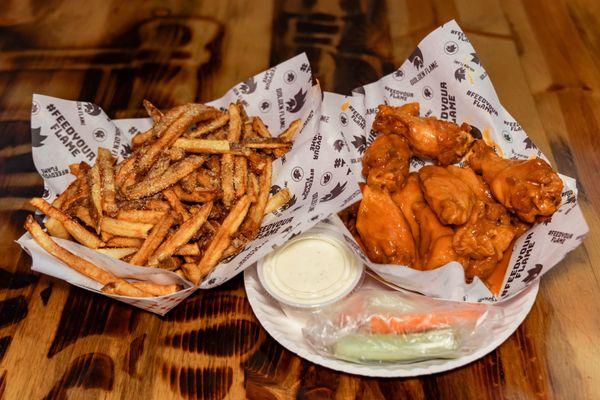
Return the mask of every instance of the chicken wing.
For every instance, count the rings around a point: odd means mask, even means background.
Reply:
[[[400,209],[394,203],[389,194],[385,191],[365,185],[363,189],[363,198],[359,207],[356,224],[356,228],[366,249],[367,254],[372,261],[378,263],[409,265],[415,261],[416,256],[415,245],[410,228]]]
[[[369,147],[365,153],[362,162],[362,174],[366,179],[368,185],[393,192],[400,189],[409,171],[409,165],[411,154],[410,150],[401,135],[391,134],[384,134],[378,136]]]
[[[417,223],[418,221],[420,232],[420,238],[418,246],[418,262],[413,266],[419,269],[428,270],[438,268],[450,262],[459,259],[452,246],[453,230],[449,227],[442,224],[438,219],[436,215],[425,202],[416,202],[412,207]]]
[[[450,225],[461,225],[467,222],[476,199],[475,195],[471,189],[459,179],[442,167],[436,166],[424,166],[418,172],[424,196],[427,202],[442,223]]]
[[[458,162],[468,151],[474,139],[469,132],[471,128],[468,124],[458,125],[454,123],[430,117],[426,118],[420,117],[418,103],[410,103],[400,107],[396,107],[384,105],[380,105],[377,115],[373,124],[373,129],[379,132],[393,132],[401,135],[406,138],[411,149],[416,156],[431,158],[439,165],[448,165]]]
[[[490,186],[494,197],[509,210],[513,212],[523,221],[532,223],[541,218],[552,215],[560,205],[563,184],[558,174],[554,172],[549,164],[543,160],[538,158],[526,160],[514,160],[504,159],[495,154],[492,148],[488,146],[482,141],[477,141],[473,146],[473,151],[468,160],[469,165],[477,172],[482,174],[484,179]]]
[[[401,210],[410,227],[413,238],[415,243],[419,243],[420,239],[419,225],[416,219],[413,209],[413,205],[419,202],[425,202],[420,186],[418,175],[413,172],[407,178],[404,186],[401,190],[391,194],[393,201]]]

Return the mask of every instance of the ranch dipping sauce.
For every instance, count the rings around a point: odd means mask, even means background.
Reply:
[[[363,272],[363,266],[361,262],[346,246],[339,238],[318,229],[314,229],[306,233],[298,236],[286,243],[259,262],[258,269],[259,280],[267,292],[278,301],[287,305],[300,308],[314,308],[333,303],[343,298],[351,292],[361,280]]]

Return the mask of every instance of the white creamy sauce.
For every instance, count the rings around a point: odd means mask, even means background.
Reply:
[[[297,237],[278,249],[262,261],[259,271],[264,286],[276,299],[287,304],[301,306],[311,306],[322,305],[342,298],[351,291],[360,279],[362,272],[362,265],[348,249],[339,241],[327,236],[314,235]]]

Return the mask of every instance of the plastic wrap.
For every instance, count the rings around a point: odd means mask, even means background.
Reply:
[[[395,292],[378,289],[365,289],[330,307],[312,315],[303,329],[304,338],[321,354],[348,361],[367,364],[393,362],[402,362],[406,363],[438,358],[456,358],[473,352],[483,344],[494,328],[502,319],[502,308],[484,304],[470,304],[448,301],[435,300],[407,292]]]

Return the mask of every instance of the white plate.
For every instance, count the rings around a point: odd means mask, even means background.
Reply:
[[[502,303],[505,314],[505,323],[498,327],[493,334],[485,336],[486,344],[476,351],[472,353],[459,358],[447,360],[432,360],[408,364],[361,365],[319,355],[304,339],[301,330],[303,325],[297,320],[286,316],[276,301],[266,293],[259,281],[255,266],[245,270],[244,281],[248,299],[257,318],[268,333],[285,348],[303,358],[320,365],[339,371],[366,376],[377,377],[408,377],[431,374],[446,371],[463,366],[484,356],[503,343],[518,327],[523,321],[533,306],[538,290],[539,282],[532,284],[522,292],[511,299]]]

